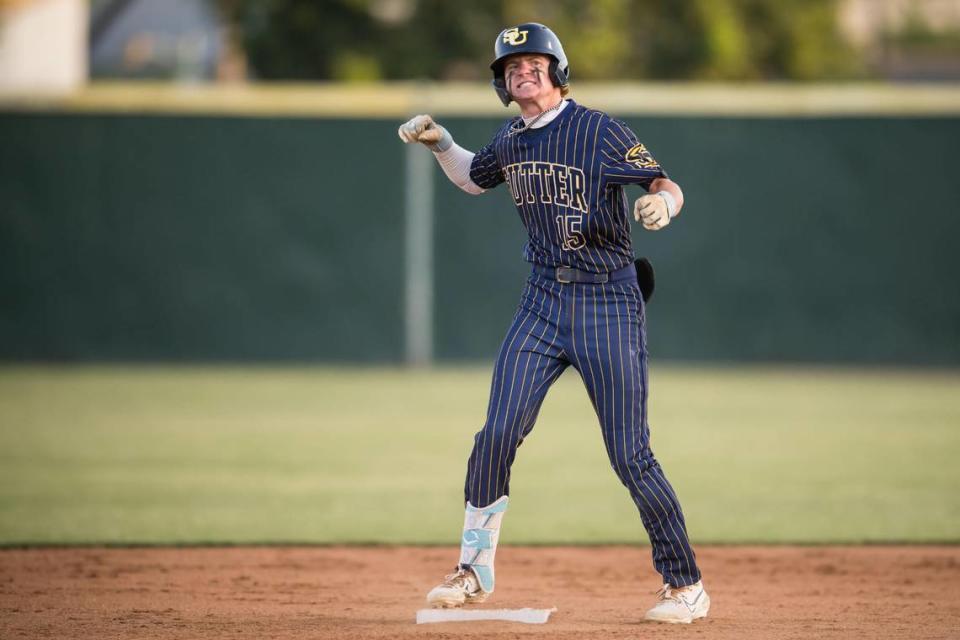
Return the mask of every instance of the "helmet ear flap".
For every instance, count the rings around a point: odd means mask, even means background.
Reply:
[[[550,56],[551,60],[548,70],[550,79],[556,87],[562,87],[568,84],[568,69],[560,70],[559,62],[555,56]]]
[[[504,76],[501,74],[497,74],[492,81],[492,84],[499,98],[505,107],[509,106],[512,99],[506,87],[506,82]]]

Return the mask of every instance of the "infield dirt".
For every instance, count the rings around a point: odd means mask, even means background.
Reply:
[[[713,603],[709,618],[690,625],[663,626],[641,620],[659,585],[645,547],[503,547],[498,553],[498,588],[484,608],[559,607],[546,625],[497,622],[415,625],[415,610],[424,607],[424,594],[451,569],[458,552],[452,548],[373,547],[84,548],[9,549],[0,551],[0,638],[254,638],[341,639],[420,638],[699,638],[748,640],[754,638],[960,638],[960,546],[794,547],[700,546],[698,554]]]

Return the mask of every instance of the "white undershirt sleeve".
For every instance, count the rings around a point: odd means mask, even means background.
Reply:
[[[470,177],[470,170],[475,154],[461,147],[454,142],[451,147],[444,151],[434,152],[435,157],[450,181],[467,193],[478,195],[486,191],[475,184]]]

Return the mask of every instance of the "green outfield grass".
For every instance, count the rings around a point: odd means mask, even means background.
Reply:
[[[244,543],[267,542],[356,543],[456,543],[462,522],[462,476],[474,433],[484,420],[489,367],[410,372],[397,369],[318,368],[314,369],[224,368],[0,367],[0,543]],[[681,498],[695,542],[763,542],[960,541],[960,373],[815,369],[674,367],[653,364],[651,418],[654,448]],[[569,370],[551,391],[534,432],[520,450],[513,474],[511,505],[503,535],[508,543],[585,543],[645,541],[633,504],[606,461],[596,419],[576,373]]]

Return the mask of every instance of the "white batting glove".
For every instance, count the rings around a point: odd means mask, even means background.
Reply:
[[[400,138],[406,143],[422,143],[433,151],[440,152],[445,151],[451,147],[453,143],[452,137],[446,129],[433,121],[431,115],[418,115],[399,127],[398,133]]]
[[[676,214],[676,202],[674,197],[669,191],[660,191],[653,194],[646,194],[637,199],[634,206],[634,216],[637,221],[642,223],[643,227],[648,230],[659,230],[665,227]]]

